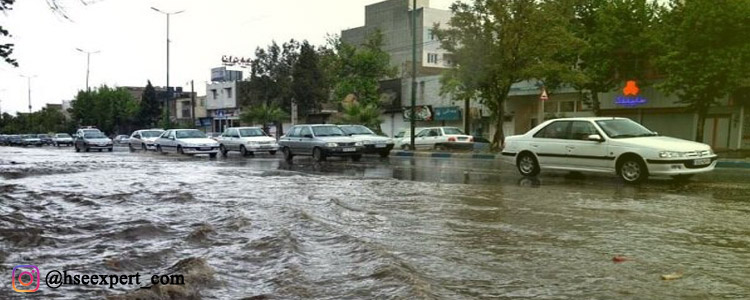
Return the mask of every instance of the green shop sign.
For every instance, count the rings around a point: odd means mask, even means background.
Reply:
[[[451,107],[434,107],[434,121],[458,121],[462,120],[462,114],[460,108],[456,106]]]

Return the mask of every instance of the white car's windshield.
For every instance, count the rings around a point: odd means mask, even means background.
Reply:
[[[613,119],[611,120],[601,120],[596,122],[605,132],[609,137],[614,139],[621,138],[628,138],[639,137],[656,136],[657,134],[653,132],[641,125],[631,120],[627,119]]]
[[[360,125],[352,125],[348,126],[340,126],[341,130],[345,132],[346,134],[351,135],[375,135],[375,133],[373,132],[368,128],[364,126]]]
[[[178,139],[199,138],[206,138],[205,134],[200,131],[196,130],[185,130],[181,131],[177,131],[176,134],[176,138]]]
[[[244,137],[254,137],[265,136],[264,132],[260,129],[256,128],[248,128],[244,129],[240,129],[239,131],[241,136]]]
[[[144,138],[155,138],[160,136],[163,132],[164,131],[142,131],[141,133],[141,137]]]
[[[91,139],[95,139],[106,138],[106,137],[103,133],[99,132],[94,132],[90,133],[86,133],[84,134],[84,138]]]
[[[345,136],[345,134],[339,127],[335,126],[313,126],[313,131],[315,136],[318,137],[339,136]]]

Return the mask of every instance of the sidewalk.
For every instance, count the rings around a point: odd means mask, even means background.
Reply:
[[[418,157],[441,158],[470,159],[500,160],[503,157],[499,154],[485,153],[462,153],[440,152],[412,151],[394,150],[390,152],[392,157]],[[718,168],[745,168],[750,169],[750,158],[722,158],[721,154],[716,166]]]

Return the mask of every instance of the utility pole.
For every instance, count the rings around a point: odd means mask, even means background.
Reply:
[[[184,10],[179,11],[175,12],[166,12],[158,9],[152,6],[151,9],[160,13],[166,15],[166,49],[167,53],[166,66],[166,84],[167,98],[165,99],[166,115],[167,120],[166,121],[167,125],[169,125],[171,121],[170,116],[170,108],[169,103],[172,97],[172,93],[170,93],[169,88],[169,80],[170,76],[169,72],[170,68],[170,41],[169,36],[170,20],[170,16],[178,14],[184,12]]]
[[[417,1],[413,0],[412,9],[412,75],[411,96],[410,129],[410,149],[415,150],[415,120],[416,93],[417,83],[416,79],[417,65],[416,63],[417,59],[417,17],[416,13],[417,5]]]
[[[84,53],[87,55],[87,59],[86,76],[86,91],[89,91],[89,83],[90,65],[90,58],[91,54],[95,54],[101,52],[99,51],[85,51],[79,48],[76,48],[77,51]]]
[[[195,108],[196,102],[195,104],[196,99],[194,89],[194,81],[192,80],[190,81],[191,87],[191,114],[193,126],[197,126],[195,124],[196,119],[195,112]]]
[[[27,79],[28,85],[28,98],[29,118],[28,116],[29,123],[29,127],[30,131],[33,125],[33,121],[31,120],[32,116],[32,111],[31,92],[31,79],[36,77],[36,75],[26,76],[28,75],[19,75],[22,77]]]
[[[1,106],[2,101],[0,98],[0,119],[2,115],[2,111]],[[6,91],[6,89],[0,89],[0,92],[2,92]]]

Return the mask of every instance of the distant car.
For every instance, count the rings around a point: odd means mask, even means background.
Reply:
[[[119,145],[129,144],[129,136],[127,135],[117,135],[113,140],[113,142]]]
[[[91,150],[97,150],[101,152],[105,150],[112,152],[113,148],[113,144],[112,140],[107,137],[101,131],[94,129],[79,129],[76,134],[74,138],[74,147],[76,152],[85,151],[83,152],[88,152]]]
[[[72,137],[69,134],[65,133],[56,133],[52,138],[52,142],[55,147],[59,147],[63,145],[70,146],[72,146],[74,142]]]
[[[650,175],[663,176],[671,176],[676,179],[686,179],[695,174],[713,171],[718,158],[709,145],[680,139],[662,136],[629,119],[623,118],[566,118],[546,121],[525,134],[507,137],[502,154],[507,161],[516,165],[521,175],[534,177],[542,170],[549,169],[611,173],[616,174],[627,183],[636,183],[647,179]]]
[[[394,144],[394,148],[399,149],[407,150],[408,149],[410,144],[411,130],[410,128],[405,128],[401,129],[395,134],[393,138]],[[422,127],[416,127],[414,132],[418,133],[424,128]]]
[[[272,155],[275,155],[279,147],[276,139],[269,136],[260,128],[256,127],[239,127],[235,128],[229,128],[217,139],[220,144],[220,151],[224,157],[230,151],[239,151],[242,156],[252,155],[257,152],[267,152]]]
[[[456,127],[427,127],[429,128],[424,128],[415,135],[415,145],[416,149],[445,150],[459,149],[464,150],[472,150],[474,145],[473,136],[468,135]],[[402,144],[410,144],[410,141],[403,139]]]
[[[128,140],[128,145],[130,150],[133,151],[137,149],[140,149],[144,151],[151,150],[156,150],[156,146],[155,142],[164,131],[165,130],[159,129],[147,129],[145,130],[138,130],[132,133]]]
[[[212,139],[216,141],[218,141],[218,139],[222,134],[223,133],[212,132],[208,132],[210,133],[206,133],[207,138]]]
[[[337,126],[333,125],[298,125],[291,128],[284,137],[279,140],[279,144],[284,155],[285,160],[292,161],[293,157],[298,155],[311,156],[317,161],[325,161],[328,156],[351,157],[353,161],[359,161],[362,156],[363,144],[355,139],[349,136]]]
[[[181,154],[208,154],[211,158],[215,158],[219,152],[219,143],[214,140],[207,138],[203,132],[195,129],[176,129],[172,130],[167,130],[155,141],[157,152],[162,153],[173,152]]]
[[[10,136],[4,135],[0,135],[0,145],[7,145],[7,144],[9,137]]]
[[[473,150],[476,152],[487,152],[491,149],[490,148],[491,141],[483,137],[480,137],[474,136],[474,145]]]
[[[52,145],[52,138],[50,135],[46,134],[40,134],[36,136],[41,140],[41,141],[43,145]]]
[[[12,146],[22,146],[23,144],[23,140],[21,136],[19,135],[9,135],[7,141],[7,145]]]
[[[363,144],[363,153],[370,154],[378,154],[382,157],[388,157],[394,146],[392,139],[384,136],[380,136],[376,134],[370,129],[365,126],[359,125],[338,125],[345,133]]]
[[[26,147],[27,146],[36,146],[41,147],[43,144],[41,140],[42,139],[39,139],[37,135],[33,134],[22,135],[22,145]]]

